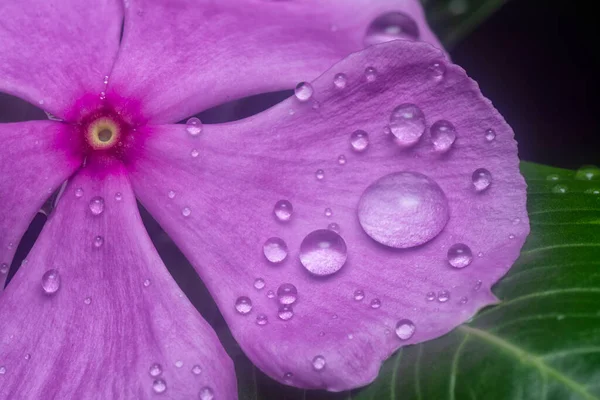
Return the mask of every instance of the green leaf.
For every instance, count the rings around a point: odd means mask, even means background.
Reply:
[[[378,399],[468,400],[473,399],[500,400],[555,399],[600,399],[600,169],[585,167],[576,172],[523,162],[521,168],[528,184],[528,206],[531,223],[531,233],[517,262],[493,290],[502,302],[483,310],[467,324],[438,339],[402,349],[386,362],[376,382],[351,396],[355,400]]]
[[[438,36],[446,48],[450,49],[460,41],[465,36],[483,22],[494,12],[509,0],[421,0],[425,9],[428,21],[432,29]]]

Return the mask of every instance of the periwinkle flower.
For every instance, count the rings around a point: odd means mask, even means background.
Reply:
[[[0,283],[4,282],[16,246],[41,204],[66,181],[56,207],[23,265],[0,297],[0,399],[96,399],[197,398],[236,399],[234,367],[213,331],[181,293],[150,242],[137,210],[136,199],[145,206],[188,258],[210,290],[235,337],[252,362],[274,379],[301,387],[338,391],[363,385],[375,379],[382,360],[401,346],[439,337],[473,316],[478,309],[495,301],[489,287],[511,267],[528,232],[524,182],[520,174],[513,132],[464,72],[446,59],[425,23],[418,2],[377,1],[141,0],[50,1],[26,0],[0,4],[0,90],[35,104],[62,120],[0,124]],[[226,124],[173,123],[222,102],[253,94],[295,87],[299,81],[301,93],[254,117]],[[440,119],[452,123],[434,135],[445,151],[437,151],[428,127]],[[355,152],[350,136],[359,129],[369,136],[367,145]],[[490,128],[496,139],[485,140]]]

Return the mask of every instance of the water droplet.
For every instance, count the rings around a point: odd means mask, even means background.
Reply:
[[[326,361],[324,357],[320,355],[313,357],[312,363],[313,367],[316,371],[320,371],[324,369],[326,365]]]
[[[191,157],[195,158],[199,156],[199,151],[196,149],[192,149],[190,153]]]
[[[331,209],[332,208],[325,208],[324,213],[325,216],[327,217],[331,217],[333,213]]]
[[[0,375],[5,375],[7,371],[6,367],[4,366],[0,366]]]
[[[155,393],[159,393],[157,394],[163,393],[167,390],[167,386],[165,381],[162,379],[158,379],[153,381],[152,387]]]
[[[345,156],[344,155],[340,155],[338,158],[338,164],[341,165],[345,165],[347,162],[347,160]]]
[[[177,360],[174,365],[176,366],[174,367],[181,368],[182,368],[184,364],[183,361],[179,360]]]
[[[340,231],[340,226],[336,223],[331,223],[328,225],[328,229],[333,231],[337,233],[341,232]]]
[[[102,214],[104,210],[104,200],[103,198],[99,196],[95,196],[90,200],[89,204],[89,208],[92,214],[97,216],[98,215]]]
[[[361,301],[364,299],[365,295],[364,291],[359,289],[357,289],[354,293],[353,297],[355,301]]]
[[[313,96],[314,90],[311,84],[306,82],[299,82],[295,89],[295,96],[299,101],[304,102],[308,101]]]
[[[347,85],[348,78],[347,77],[344,73],[339,73],[334,76],[334,78],[333,82],[336,88],[341,89],[345,88]]]
[[[435,292],[431,291],[426,294],[426,300],[428,301],[432,301],[436,299],[436,295]]]
[[[429,68],[429,72],[432,78],[439,81],[443,79],[445,75],[446,71],[446,67],[444,63],[442,62],[435,62],[431,64]]]
[[[290,372],[286,372],[284,375],[284,379],[287,381],[291,380],[293,378],[293,374]]]
[[[45,293],[49,295],[55,294],[59,290],[60,286],[61,280],[59,273],[56,269],[49,269],[42,277],[42,287]]]
[[[101,100],[105,100],[106,98],[106,94],[103,90],[102,93],[101,91],[99,97]]]
[[[577,170],[575,174],[575,179],[580,180],[592,180],[600,178],[600,168],[597,167],[593,165],[584,165]]]
[[[290,305],[296,302],[298,295],[297,288],[293,284],[289,283],[285,283],[280,285],[277,291],[278,300],[280,304]]]
[[[402,147],[409,147],[414,145],[418,142],[425,131],[426,127],[424,114],[419,107],[413,104],[407,103],[398,106],[394,109],[390,117],[390,128],[392,133],[395,137],[395,142]]]
[[[275,297],[275,292],[272,290],[268,290],[266,296],[267,294],[267,297],[271,299]]]
[[[481,280],[477,280],[476,285],[475,283],[474,289],[475,291],[479,291],[480,290],[482,286],[482,282]]]
[[[116,201],[121,201],[122,199],[122,193],[120,192],[116,192],[114,197]]]
[[[508,238],[509,236],[509,239],[513,240],[511,239],[515,239],[515,235],[513,234],[509,234]]]
[[[364,45],[369,46],[390,41],[399,39],[410,40],[415,40],[419,38],[419,29],[417,24],[413,18],[406,14],[401,12],[389,12],[379,16],[371,22],[367,30],[364,40]]]
[[[456,138],[456,132],[455,128],[451,122],[444,120],[437,121],[431,126],[430,131],[431,140],[434,146],[434,149],[439,152],[445,152],[449,150],[452,146]]]
[[[149,371],[150,376],[155,377],[157,377],[161,375],[163,371],[161,365],[157,363],[155,363],[150,366]]]
[[[260,278],[256,278],[254,282],[254,285],[253,285],[256,290],[261,290],[265,287],[265,283],[264,279]]]
[[[558,184],[552,188],[552,193],[561,194],[567,193],[568,189],[568,188],[566,185]]]
[[[107,75],[108,76],[104,76],[103,82],[106,86],[107,85],[109,80],[109,76]]]
[[[263,252],[267,260],[273,264],[277,264],[283,262],[286,258],[288,254],[288,249],[287,245],[281,238],[275,237],[271,237],[264,242],[263,248]]]
[[[340,270],[346,261],[347,255],[347,249],[346,244],[342,237],[334,231],[325,229],[320,229],[309,233],[303,240],[300,247],[300,260],[303,266],[312,274],[321,276],[330,275]]]
[[[447,253],[447,257],[448,261],[452,267],[457,268],[463,268],[467,266],[471,263],[473,258],[471,249],[466,245],[461,243],[457,243],[450,247]]]
[[[148,279],[145,279],[143,282],[143,286],[145,287],[149,287],[151,283],[152,282]]]
[[[279,200],[275,205],[273,211],[274,214],[277,219],[282,222],[286,222],[290,220],[292,216],[293,212],[293,207],[291,203],[287,200]]]
[[[370,303],[370,307],[374,309],[379,309],[381,306],[381,300],[377,298],[373,298]]]
[[[350,138],[350,142],[352,149],[356,152],[363,152],[368,148],[369,144],[369,138],[367,133],[363,130],[356,130],[351,134]]]
[[[8,273],[9,267],[10,266],[6,263],[2,263],[1,265],[0,263],[0,274],[4,275]]]
[[[460,304],[464,304],[463,305],[467,303],[468,301],[468,297],[464,296],[462,298],[461,296],[460,303]]]
[[[445,226],[449,218],[449,211],[448,204],[445,194],[436,182],[424,175],[414,172],[400,172],[387,175],[370,185],[363,193],[359,202],[358,211],[359,222],[367,234],[379,243],[396,248],[407,248],[416,246],[426,243],[438,235]]]
[[[588,194],[592,194],[596,195],[600,194],[600,189],[593,188],[589,188],[584,191],[584,193]]]
[[[202,131],[203,127],[203,125],[200,119],[196,117],[192,117],[187,120],[186,125],[186,130],[189,135],[193,137],[195,137],[199,135]]]
[[[24,359],[28,361],[29,360],[31,359],[31,354],[29,353],[27,353],[24,355]]]
[[[239,296],[241,297],[238,297],[235,303],[235,308],[239,314],[245,315],[251,312],[252,308],[252,303],[250,299],[248,297],[244,296]]]
[[[407,319],[401,319],[396,325],[395,331],[397,336],[401,340],[408,340],[414,335],[416,328],[414,324],[411,320]]]
[[[475,188],[476,192],[481,192],[489,188],[492,182],[492,178],[491,174],[487,169],[483,168],[479,168],[473,172],[472,177],[472,183]]]
[[[90,305],[92,301],[91,297],[86,297],[84,300],[84,304],[86,305]]]
[[[374,82],[377,78],[377,70],[373,67],[367,67],[365,70],[365,77],[368,83],[369,82]]]
[[[268,317],[264,314],[258,314],[256,318],[256,324],[260,326],[263,326],[267,324],[268,322]]]
[[[495,140],[496,136],[496,134],[495,130],[490,128],[485,131],[485,136],[484,134],[485,139],[487,142],[491,142]]]
[[[98,248],[100,247],[104,244],[104,240],[102,236],[96,236],[93,241],[94,247]]]
[[[557,181],[561,178],[556,174],[551,174],[546,177],[546,179],[549,181]]]
[[[442,303],[447,302],[450,298],[450,292],[447,290],[442,290],[438,292],[437,297],[438,302]]]
[[[191,370],[191,372],[195,375],[200,375],[202,371],[202,368],[198,365],[194,365]]]
[[[293,310],[291,305],[281,305],[278,311],[278,315],[279,319],[286,321],[291,319],[293,316]]]
[[[317,180],[323,180],[324,176],[324,170],[320,169],[318,169],[315,173]]]
[[[181,212],[184,217],[189,217],[191,214],[191,209],[188,207],[184,207]]]

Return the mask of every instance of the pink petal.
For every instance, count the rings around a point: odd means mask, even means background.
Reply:
[[[175,122],[217,104],[253,94],[292,88],[300,81],[311,80],[349,53],[362,49],[369,24],[378,16],[391,12],[402,12],[417,25],[420,39],[440,47],[439,43],[428,27],[418,0],[306,0],[302,1],[198,0],[163,1],[159,0],[131,0],[126,2],[124,36],[118,60],[111,77],[109,96],[119,96],[138,100],[146,117],[155,122]]]
[[[321,107],[292,98],[257,116],[229,124],[205,126],[204,133],[193,138],[182,124],[149,128],[143,150],[131,160],[132,183],[139,199],[178,245],[209,287],[238,342],[256,365],[273,378],[296,386],[337,391],[367,384],[375,378],[382,361],[400,347],[439,337],[472,317],[481,308],[496,301],[489,288],[506,273],[516,258],[529,230],[526,208],[526,187],[518,167],[517,148],[513,132],[462,69],[447,62],[441,52],[425,44],[397,40],[353,54],[313,82],[314,97]],[[413,220],[380,220],[376,225],[384,235],[373,241],[360,226],[357,210],[382,212],[384,206],[372,203],[383,196],[364,202],[363,191],[383,176],[404,171],[422,173],[438,184],[448,200],[440,203],[438,192],[418,186],[424,178],[417,178],[417,192],[404,196],[403,186],[391,188],[397,202],[387,205],[396,211],[416,204],[426,209]],[[456,140],[447,152],[436,152],[429,129],[413,148],[400,148],[384,130],[394,109],[405,102],[419,105],[431,130],[438,120],[449,120],[456,129]],[[308,234],[336,222],[347,247],[347,260],[340,271],[324,277],[310,274],[299,261],[301,244]],[[298,293],[292,317],[278,306],[278,299],[267,296],[285,283],[294,284]],[[268,263],[262,247],[272,237],[283,239],[289,248],[287,258],[279,263]],[[461,269],[450,266],[447,253],[453,244],[466,243],[472,251],[472,264]],[[335,270],[343,254],[324,250],[326,257],[312,270],[320,275]],[[488,168],[493,182],[486,190],[476,192],[471,176],[478,168]],[[273,207],[282,199],[291,202],[294,211],[288,223],[276,220]],[[351,139],[358,128],[368,133],[369,144],[363,152],[352,150]],[[249,314],[241,316],[234,305],[240,296],[248,296],[253,306]],[[413,241],[410,248],[387,247],[379,243],[388,240]],[[334,87],[334,75],[344,72],[349,77],[346,89]],[[389,231],[406,224],[411,228],[397,236]],[[272,246],[274,261],[282,259],[281,247]],[[377,71],[372,82],[365,77],[365,70]],[[260,326],[264,314],[269,322]],[[197,148],[198,157],[189,155]]]
[[[85,93],[100,93],[105,90],[104,77],[108,75],[116,57],[122,20],[122,9],[121,2],[117,0],[95,0],[91,3],[78,0],[63,0],[56,2],[41,0],[20,0],[0,2],[0,13],[2,20],[0,27],[0,52],[2,59],[0,66],[0,90],[22,98],[57,116],[67,117],[76,100]]]
[[[76,146],[75,140],[72,139],[71,132],[64,124],[50,121],[32,121],[27,122],[0,124],[0,139],[2,143],[0,147],[0,226],[0,293],[3,289],[9,266],[22,236],[27,229],[32,219],[48,197],[78,168],[82,161],[81,157],[72,151]]]
[[[87,166],[67,186],[56,209],[28,257],[28,263],[21,268],[0,299],[0,399],[150,399],[165,388],[164,397],[170,399],[197,399],[203,387],[210,387],[217,399],[236,399],[236,385],[233,364],[221,346],[215,334],[180,291],[163,264],[144,230],[126,174],[117,166]],[[57,290],[56,281],[43,280],[49,270],[59,271],[60,283]],[[162,372],[151,370],[154,363],[160,364]],[[83,196],[77,197],[78,189],[83,190]],[[111,168],[108,176],[102,169]]]

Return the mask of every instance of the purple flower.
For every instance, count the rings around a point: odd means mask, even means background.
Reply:
[[[25,0],[0,4],[0,90],[34,103],[64,121],[36,121],[0,124],[0,283],[4,282],[16,246],[39,207],[66,180],[56,208],[23,265],[0,298],[0,399],[147,399],[159,394],[172,399],[234,399],[237,395],[233,365],[210,326],[198,314],[169,275],[147,235],[136,207],[136,198],[149,210],[194,266],[216,300],[235,337],[251,360],[274,379],[300,387],[341,390],[366,384],[376,377],[381,362],[399,347],[438,337],[470,318],[480,308],[496,301],[489,288],[511,267],[528,232],[524,181],[519,173],[516,146],[511,129],[461,69],[449,63],[440,49],[414,39],[439,44],[426,26],[417,1],[378,0],[233,1],[135,1]],[[183,125],[173,123],[219,103],[252,94],[290,88],[300,81],[295,96],[256,116],[233,123],[203,126],[196,118]],[[335,64],[347,54],[393,38],[409,38],[369,47]]]

